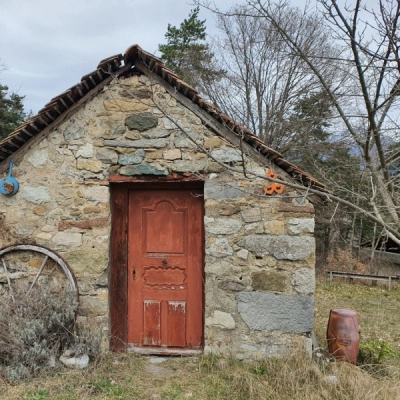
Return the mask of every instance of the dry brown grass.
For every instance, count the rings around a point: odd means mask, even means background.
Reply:
[[[170,359],[161,364],[153,365],[145,358],[132,355],[124,356],[112,354],[107,354],[102,360],[85,371],[59,371],[50,376],[13,387],[3,388],[3,398],[11,400],[22,399],[40,400],[45,399],[65,400],[82,399],[212,399],[252,400],[267,399],[279,400],[296,399],[300,400],[341,399],[385,400],[397,399],[400,388],[397,376],[375,378],[359,368],[346,364],[331,364],[321,367],[304,355],[278,360],[269,360],[251,365],[231,360],[222,363],[217,357],[207,356],[197,359]],[[340,384],[334,385],[328,383],[323,379],[330,374],[338,377]]]
[[[300,352],[292,357],[281,359],[271,359],[251,364],[209,356],[197,358],[169,358],[160,364],[151,364],[148,358],[131,355],[106,354],[88,369],[84,371],[67,370],[63,369],[54,370],[48,375],[11,387],[0,381],[0,399],[60,400],[91,399],[172,399],[253,400],[265,399],[278,400],[318,400],[322,399],[337,400],[394,400],[400,398],[400,372],[396,358],[382,365],[381,370],[367,370],[344,363],[322,363],[314,361]],[[398,343],[400,327],[393,312],[400,302],[400,290],[396,287],[391,293],[381,287],[373,288],[361,285],[336,284],[331,286],[325,282],[320,282],[317,289],[316,300],[316,326],[317,334],[321,342],[325,340],[325,330],[330,308],[337,307],[346,307],[355,309],[359,312],[361,325],[363,330],[362,337],[373,338],[379,331],[394,347]],[[334,374],[339,380],[339,384],[334,385],[327,382],[326,377]]]

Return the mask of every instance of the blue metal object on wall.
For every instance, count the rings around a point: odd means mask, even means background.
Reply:
[[[11,159],[9,166],[9,170],[8,174],[6,178],[0,180],[0,193],[4,194],[5,195],[13,195],[17,193],[19,189],[19,184],[17,180],[12,175],[13,162]]]

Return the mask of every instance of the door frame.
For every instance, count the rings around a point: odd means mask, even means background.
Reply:
[[[114,176],[110,178],[111,226],[109,256],[109,272],[108,276],[109,288],[109,317],[110,339],[109,343],[110,349],[115,352],[126,352],[128,349],[128,218],[129,190],[136,190],[144,189],[153,190],[180,190],[201,189],[204,195],[204,180],[192,176],[182,177],[177,181],[177,176],[165,177],[162,179],[154,177],[132,177]],[[204,228],[202,238],[203,281],[204,283],[205,237]],[[204,328],[205,288],[203,284],[203,319],[202,323]]]

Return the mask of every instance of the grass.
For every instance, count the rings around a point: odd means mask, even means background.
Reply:
[[[317,284],[315,330],[321,344],[325,342],[325,333],[330,309],[339,307],[352,308],[359,313],[362,332],[362,341],[383,338],[396,350],[390,359],[383,361],[380,372],[343,363],[324,363],[313,361],[301,352],[285,359],[273,359],[248,364],[231,359],[223,359],[209,355],[196,358],[169,358],[160,364],[151,364],[147,358],[129,354],[106,354],[84,371],[60,369],[26,383],[9,386],[0,381],[0,399],[60,400],[91,399],[152,399],[167,400],[171,399],[254,400],[264,399],[279,400],[315,400],[320,399],[383,400],[400,399],[400,373],[398,348],[400,327],[395,312],[400,304],[400,290],[397,286],[390,292],[382,286],[375,287],[337,283],[331,286],[323,280]],[[339,380],[339,384],[327,383],[326,376],[335,375]]]
[[[330,285],[327,280],[319,280],[315,295],[316,300],[315,311],[315,332],[318,339],[321,343],[325,343],[326,333],[326,329],[329,317],[329,310],[333,308],[350,308],[358,312],[361,331],[361,341],[367,341],[377,339],[381,339],[389,343],[395,348],[399,348],[400,342],[400,320],[398,314],[400,307],[400,286],[396,282],[391,291],[388,291],[387,285],[371,286],[371,283],[363,284],[359,282],[353,284],[337,281]]]

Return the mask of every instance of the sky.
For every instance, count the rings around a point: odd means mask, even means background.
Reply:
[[[178,27],[194,7],[186,0],[39,0],[0,0],[0,61],[8,68],[0,73],[0,84],[9,86],[10,91],[25,97],[24,105],[27,112],[32,111],[34,115],[53,98],[80,81],[81,77],[94,70],[102,59],[124,52],[131,44],[139,44],[144,50],[157,55],[158,44],[167,42],[164,37],[169,23]],[[207,20],[207,31],[210,36],[216,32],[214,16],[202,8],[198,18]],[[216,0],[217,5],[223,9],[233,5],[233,0]]]
[[[9,86],[10,91],[25,97],[24,105],[27,112],[32,111],[34,115],[53,98],[79,82],[81,77],[93,71],[102,59],[124,52],[131,45],[138,44],[145,50],[156,55],[159,44],[167,43],[164,36],[167,30],[168,23],[178,27],[194,7],[189,0],[27,0],[0,0],[0,64],[6,65],[7,69],[0,72],[0,84]],[[209,38],[217,33],[215,17],[211,12],[201,8],[199,16],[201,20],[206,19],[207,31]],[[229,9],[236,3],[243,4],[246,0],[213,0],[214,4],[222,11]],[[292,4],[301,7],[307,0],[291,0]],[[368,4],[375,4],[378,0],[364,0]]]

